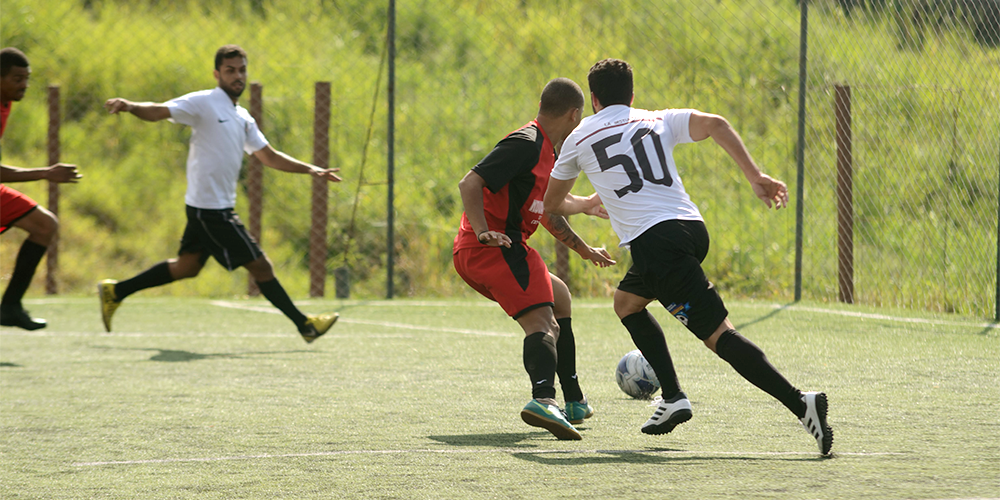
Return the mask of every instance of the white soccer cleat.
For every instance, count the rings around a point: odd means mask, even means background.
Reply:
[[[678,425],[691,419],[692,415],[691,405],[684,392],[678,392],[678,394],[669,400],[664,400],[659,397],[652,402],[658,406],[652,417],[640,428],[642,432],[648,434],[666,434],[670,432]]]
[[[805,429],[816,439],[820,453],[825,456],[830,454],[833,441],[833,433],[832,429],[827,422],[827,413],[828,407],[827,396],[821,392],[804,392],[801,398],[806,407],[806,412],[804,417],[800,421]]]

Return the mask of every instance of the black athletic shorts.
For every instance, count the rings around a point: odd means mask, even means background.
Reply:
[[[232,271],[263,256],[263,252],[232,209],[203,209],[186,206],[187,222],[178,254],[193,253],[201,253],[200,263],[204,264],[210,255],[228,270]]]
[[[728,316],[728,312],[712,283],[708,281],[701,267],[709,247],[709,236],[703,221],[669,220],[657,224],[630,242],[633,264],[619,284],[618,289],[649,299],[656,299],[676,318],[701,340],[707,339]]]

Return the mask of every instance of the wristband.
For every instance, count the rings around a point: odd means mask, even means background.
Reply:
[[[481,243],[483,243],[481,239],[481,236],[484,234],[489,232],[489,230],[485,230],[477,234],[477,240]]]

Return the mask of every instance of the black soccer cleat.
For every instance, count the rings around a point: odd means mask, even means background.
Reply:
[[[0,308],[0,326],[7,326],[16,327],[31,331],[41,329],[47,327],[47,322],[43,319],[35,319],[31,318],[27,311],[20,307],[14,306],[4,306]]]

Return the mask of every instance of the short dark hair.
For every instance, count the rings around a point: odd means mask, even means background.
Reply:
[[[559,77],[548,82],[541,93],[539,113],[547,116],[556,117],[562,116],[571,109],[582,109],[584,105],[584,95],[582,89],[573,81],[567,78]]]
[[[29,63],[25,54],[17,48],[11,47],[0,49],[0,77],[6,77],[12,67],[21,67],[25,68],[29,67]]]
[[[245,51],[238,45],[231,44],[229,45],[225,45],[219,48],[216,53],[214,67],[215,65],[215,70],[219,70],[224,59],[236,57],[241,57],[244,59],[248,59]]]
[[[588,81],[590,89],[602,106],[608,106],[618,104],[631,105],[633,94],[633,78],[631,66],[624,60],[610,58],[599,61],[592,66],[588,75]]]

